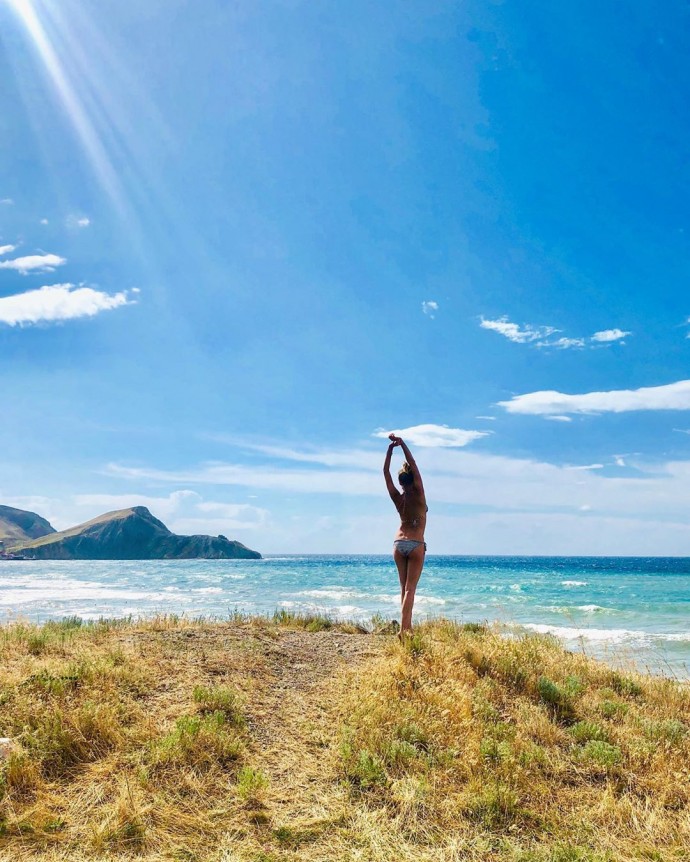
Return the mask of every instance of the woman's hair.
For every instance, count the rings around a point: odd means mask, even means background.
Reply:
[[[414,484],[414,477],[412,473],[410,465],[406,462],[404,462],[398,474],[399,483],[403,487],[408,487]]]

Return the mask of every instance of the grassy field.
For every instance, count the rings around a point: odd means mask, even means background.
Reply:
[[[12,739],[11,751],[0,763],[0,860],[166,859],[229,862],[435,860],[495,860],[515,862],[603,862],[607,860],[690,860],[690,688],[666,679],[619,673],[583,656],[570,654],[548,636],[507,637],[492,628],[439,621],[424,625],[402,646],[392,636],[283,613],[274,620],[189,621],[175,618],[83,624],[77,619],[36,627],[17,623],[0,629],[0,736]]]

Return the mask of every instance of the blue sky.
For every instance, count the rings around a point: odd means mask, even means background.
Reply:
[[[397,524],[379,472],[386,445],[378,430],[405,430],[427,481],[430,551],[442,553],[551,553],[690,554],[690,372],[688,97],[690,10],[680,4],[614,3],[452,2],[337,3],[91,0],[0,0],[0,85],[3,156],[0,171],[0,373],[4,421],[0,425],[0,494],[3,502],[37,510],[60,528],[131,503],[143,503],[178,531],[224,533],[264,552],[387,552]]]

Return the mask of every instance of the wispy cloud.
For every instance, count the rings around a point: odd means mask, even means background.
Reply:
[[[15,250],[16,246],[7,244],[9,245],[4,245],[0,246],[0,255],[4,255],[12,252]]]
[[[130,295],[139,291],[122,291],[111,295],[92,288],[70,284],[55,284],[22,293],[0,298],[0,322],[12,326],[22,326],[48,322],[54,322],[86,317],[92,317],[102,312],[136,302]]]
[[[31,271],[40,272],[49,272],[54,271],[55,267],[62,265],[66,263],[66,259],[54,254],[42,254],[38,255],[31,255],[0,262],[0,268],[14,270],[22,274],[26,274]]]
[[[257,529],[267,524],[270,514],[267,509],[244,503],[230,503],[219,501],[206,501],[198,492],[188,489],[181,489],[161,497],[138,494],[93,494],[77,495],[73,500],[80,509],[88,510],[84,517],[89,518],[106,511],[127,508],[134,506],[145,506],[175,532],[212,534],[225,533],[235,530]]]
[[[439,308],[438,304],[435,300],[422,301],[422,309],[423,313],[433,319],[434,319],[436,310],[437,312]]]
[[[548,337],[559,330],[549,326],[534,326],[527,323],[521,327],[517,324],[510,321],[506,315],[502,317],[494,320],[481,317],[480,322],[481,328],[497,332],[505,337],[509,340],[516,343],[532,343]]]
[[[426,424],[390,431],[381,429],[375,432],[373,436],[386,439],[391,432],[413,445],[432,448],[452,448],[463,447],[476,440],[489,435],[490,432],[455,428],[451,428],[445,425]]]
[[[624,331],[617,328],[603,330],[595,333],[591,336],[591,340],[596,342],[607,343],[618,341],[632,334],[630,331]]]
[[[91,219],[85,216],[71,215],[67,219],[67,226],[74,228],[87,228],[91,223]]]
[[[480,327],[497,332],[515,343],[526,344],[536,348],[549,348],[561,350],[576,349],[618,342],[623,343],[622,339],[632,333],[617,328],[613,328],[596,332],[590,337],[568,337],[550,338],[555,334],[563,331],[551,326],[537,326],[530,324],[525,324],[521,326],[510,321],[507,316],[493,320],[480,317]]]
[[[586,341],[582,338],[574,338],[562,337],[550,342],[541,342],[536,345],[538,347],[552,347],[557,349],[561,349],[584,348]]]
[[[571,422],[572,420],[570,416],[562,415],[547,415],[543,418],[553,421],[562,422]]]
[[[49,224],[49,220],[47,218],[43,218],[40,220],[40,224],[43,225],[47,225]]]
[[[14,200],[11,198],[8,197],[0,199],[0,205],[6,205],[10,206],[14,204]]]
[[[498,402],[500,406],[511,413],[546,416],[550,415],[616,413],[655,410],[690,410],[690,380],[682,380],[672,384],[628,390],[597,391],[588,393],[571,395],[551,390],[534,392],[515,396],[509,401]]]

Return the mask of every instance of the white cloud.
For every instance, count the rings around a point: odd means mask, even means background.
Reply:
[[[49,220],[47,218],[43,218],[40,220],[40,224],[43,225],[47,225],[49,224]]]
[[[216,535],[242,529],[256,529],[267,524],[270,516],[269,510],[248,504],[238,504],[203,500],[201,494],[189,489],[181,489],[162,497],[158,497],[133,493],[129,494],[91,494],[77,495],[74,499],[76,506],[89,510],[82,517],[87,520],[104,512],[137,506],[145,506],[174,532],[184,534],[205,534]]]
[[[91,219],[85,216],[71,215],[67,217],[66,222],[67,226],[71,228],[87,228],[91,223]]]
[[[11,198],[3,198],[1,199],[0,200],[0,205],[13,205],[15,201]]]
[[[610,329],[596,332],[590,337],[592,341],[605,343],[608,342],[614,342],[632,334],[630,331],[623,331],[617,328]]]
[[[422,310],[424,314],[434,319],[436,310],[437,312],[439,308],[438,302],[431,300],[427,301],[422,301]]]
[[[572,421],[571,417],[564,415],[547,415],[543,418],[553,421],[564,422],[570,422]]]
[[[595,463],[593,464],[585,465],[567,466],[563,469],[578,471],[583,471],[596,470],[603,469],[604,465],[600,463]]]
[[[30,271],[45,272],[51,272],[56,267],[66,263],[66,259],[53,254],[43,254],[26,256],[7,261],[0,262],[0,268],[15,270],[22,274],[26,274]]]
[[[2,255],[10,253],[15,250],[16,246],[12,245],[4,245],[0,246],[0,255]]]
[[[559,330],[548,326],[537,327],[527,324],[522,328],[517,324],[513,323],[508,320],[507,315],[498,319],[492,320],[481,317],[480,327],[486,329],[497,332],[515,343],[531,343],[548,337]]]
[[[614,456],[615,464],[620,467],[625,467],[626,463],[623,457],[621,456]]]
[[[491,432],[450,428],[445,425],[423,424],[403,429],[399,429],[392,431],[380,430],[374,433],[374,437],[387,438],[391,432],[403,438],[407,443],[418,446],[434,448],[461,447],[465,446],[477,439],[487,436]]]
[[[36,324],[42,322],[61,321],[84,317],[92,317],[102,312],[135,302],[129,295],[129,291],[122,291],[111,295],[88,287],[65,284],[55,284],[22,293],[0,298],[0,322],[11,326]]]
[[[574,338],[563,337],[551,342],[541,342],[535,346],[542,347],[553,347],[559,349],[584,348],[585,344],[585,340],[581,338]]]
[[[596,414],[606,412],[616,413],[647,410],[690,410],[690,380],[683,380],[675,383],[653,387],[646,387],[633,390],[617,390],[570,395],[551,390],[541,391],[515,396],[509,401],[498,402],[500,406],[512,413],[535,415],[591,413]]]

